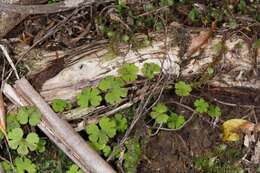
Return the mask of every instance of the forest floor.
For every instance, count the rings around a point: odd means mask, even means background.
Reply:
[[[137,88],[148,93],[153,92],[150,87],[147,92],[144,87],[156,85],[160,79],[166,80],[158,86],[163,92],[150,93],[151,98],[140,99],[130,107],[119,112],[125,119],[120,119],[120,126],[126,120],[127,127],[120,133],[113,136],[106,144],[113,152],[102,149],[95,146],[100,155],[111,164],[113,168],[119,172],[134,173],[198,173],[202,172],[209,173],[260,173],[260,157],[257,162],[251,159],[260,156],[259,128],[252,132],[256,140],[249,141],[250,145],[246,146],[248,134],[239,133],[240,139],[233,141],[224,141],[223,125],[227,120],[234,119],[246,120],[257,126],[260,120],[260,88],[238,87],[220,87],[211,85],[215,76],[219,74],[220,66],[213,66],[207,69],[208,76],[201,74],[185,77],[168,76],[167,74],[159,74],[149,81],[140,76],[132,83],[127,83],[127,88]],[[256,59],[254,67],[247,75],[249,83],[251,78],[260,80],[259,52],[260,44],[259,39],[260,17],[259,10],[259,0],[215,0],[211,1],[205,0],[190,1],[182,0],[130,1],[118,0],[114,3],[109,2],[104,4],[78,8],[74,10],[52,14],[31,15],[27,17],[4,37],[3,42],[8,45],[11,55],[19,59],[14,59],[19,76],[26,76],[39,92],[45,81],[55,76],[70,63],[63,60],[52,61],[54,68],[46,68],[44,75],[39,75],[38,67],[31,68],[31,60],[24,59],[20,62],[17,52],[24,51],[24,47],[48,51],[75,50],[79,47],[98,43],[102,40],[106,40],[111,57],[122,53],[118,49],[120,43],[132,45],[133,49],[138,49],[150,44],[152,38],[151,33],[164,33],[172,23],[177,24],[181,29],[177,31],[177,41],[180,48],[179,56],[184,56],[192,40],[185,35],[186,30],[199,31],[209,27],[214,34],[228,37],[231,33],[242,37],[252,53],[252,58]],[[23,131],[35,131],[45,142],[33,152],[30,152],[27,156],[37,168],[37,173],[63,173],[69,170],[73,162],[42,133],[37,127],[23,126]],[[9,148],[7,143],[0,133],[0,161],[7,163],[4,167],[6,173],[13,172],[18,166],[14,160],[20,155],[18,151]],[[156,110],[147,108],[144,102],[148,99],[148,106],[155,107],[153,103],[162,103],[167,106],[167,111],[160,113],[163,114],[168,111],[170,118],[175,112],[177,119],[172,120],[175,126],[170,128],[169,122],[155,119],[151,112]],[[2,71],[2,82],[8,78],[8,83],[13,84],[16,79],[15,73],[8,77],[11,67],[4,59],[4,55],[0,51],[0,71]],[[206,102],[207,111],[198,112],[194,102],[202,97]],[[125,144],[121,154],[113,155],[124,135],[129,139]],[[186,85],[182,86],[183,92],[188,94],[179,95],[176,89],[178,81],[185,81]],[[140,110],[145,115],[141,117],[132,129],[129,127]],[[89,139],[90,133],[83,130],[78,133],[87,141],[94,142]],[[126,99],[131,100],[138,91],[129,89]],[[74,97],[68,107],[75,109],[77,104]],[[143,33],[146,37],[140,42],[136,36]],[[222,56],[221,52],[228,51],[220,45],[218,57]],[[5,98],[6,105],[13,111],[12,104]],[[209,105],[214,105],[213,115],[208,110]],[[71,125],[75,127],[79,120],[71,120]],[[107,106],[109,101],[103,99],[100,104]],[[48,3],[59,3],[55,0],[49,0]],[[129,129],[131,133],[126,136],[125,131]],[[203,44],[194,49],[203,49]],[[36,170],[26,170],[30,173],[34,173]],[[184,87],[193,87],[191,91]],[[55,111],[61,115],[63,111]],[[69,173],[78,173],[75,170]],[[93,112],[93,116],[98,114]]]

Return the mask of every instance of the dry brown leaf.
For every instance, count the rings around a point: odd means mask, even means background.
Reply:
[[[202,48],[204,48],[208,45],[208,41],[211,36],[211,31],[201,31],[199,35],[195,37],[193,37],[190,45],[187,52],[187,56],[191,56],[192,55]]]
[[[245,133],[252,132],[255,128],[255,124],[247,120],[241,119],[232,119],[225,121],[223,124],[223,128],[224,132],[223,139],[225,141],[238,141],[240,138],[240,134],[241,132]]]
[[[191,43],[188,49],[187,54],[188,57],[192,55],[202,48],[208,47],[207,46],[209,43],[210,38],[211,40],[212,35],[215,30],[216,26],[215,27],[215,22],[213,22],[211,28],[206,31],[201,31],[199,35],[192,38]]]

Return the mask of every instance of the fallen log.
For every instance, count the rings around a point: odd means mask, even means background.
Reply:
[[[72,128],[68,123],[60,119],[52,110],[49,106],[33,88],[26,79],[23,78],[17,81],[15,85],[16,91],[9,85],[5,83],[4,90],[4,94],[11,100],[19,106],[34,105],[37,107],[42,114],[42,121],[38,126],[53,142],[73,160],[84,172],[103,173],[103,172],[110,173],[114,173],[115,171],[94,151]]]
[[[256,62],[251,58],[249,45],[240,37],[235,35],[229,38],[225,43],[226,52],[221,56],[219,61],[215,65],[216,55],[214,51],[214,47],[221,42],[222,37],[218,35],[214,37],[211,41],[199,56],[195,54],[192,58],[179,57],[179,53],[180,47],[174,46],[166,48],[164,40],[160,39],[161,35],[159,34],[150,46],[138,50],[138,52],[134,50],[128,50],[125,45],[121,45],[120,50],[123,55],[110,55],[109,45],[105,43],[100,45],[87,46],[83,46],[72,51],[47,52],[39,50],[35,50],[25,58],[25,64],[32,64],[29,76],[32,80],[33,84],[38,85],[38,89],[45,100],[49,102],[57,98],[73,100],[78,92],[84,87],[96,85],[99,80],[109,75],[117,75],[117,69],[124,63],[135,63],[138,67],[142,67],[144,63],[151,62],[155,63],[161,66],[164,72],[170,74],[178,76],[190,77],[201,74],[206,71],[208,67],[214,67],[217,75],[212,79],[207,82],[211,85],[225,87],[242,87],[256,89],[260,89],[260,79],[259,74],[254,74],[250,75],[250,72],[256,70],[255,67],[259,69],[260,59],[259,55]],[[168,45],[173,44],[171,38],[164,38],[168,40]],[[187,65],[182,65],[182,61],[188,61]],[[51,69],[55,69],[55,73],[51,73]],[[36,75],[35,71],[42,71]],[[239,43],[241,48],[237,48]],[[57,71],[60,66],[62,68]],[[80,53],[75,54],[76,51]]]

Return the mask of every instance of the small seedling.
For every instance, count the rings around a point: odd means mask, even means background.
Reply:
[[[208,111],[209,116],[213,117],[211,118],[216,118],[220,116],[221,116],[221,110],[218,106],[210,105]]]
[[[76,165],[74,164],[70,166],[69,170],[66,171],[66,173],[83,173],[83,171]]]
[[[159,73],[161,69],[160,70],[160,66],[154,63],[145,63],[141,71],[142,71],[143,75],[149,79],[152,79],[155,75],[155,74]]]
[[[187,84],[183,81],[179,81],[179,82],[175,84],[175,91],[176,95],[181,96],[189,96],[189,95],[192,90],[192,88],[190,84]]]
[[[195,100],[194,105],[196,109],[195,110],[200,113],[206,113],[208,111],[209,105],[204,99],[200,98],[200,99]]]
[[[37,134],[33,132],[29,133],[26,138],[23,138],[24,134],[23,130],[20,128],[14,128],[16,129],[12,129],[8,134],[9,141],[9,145],[11,149],[17,150],[18,154],[22,155],[26,155],[29,153],[29,149],[31,151],[35,151],[39,142],[39,138]]]
[[[28,121],[31,126],[36,126],[39,122],[40,124],[41,118],[41,113],[34,107],[23,107],[19,109],[17,116],[17,120],[18,120],[20,124],[24,125],[28,123]]]
[[[71,109],[72,106],[71,103],[65,100],[59,99],[55,99],[52,103],[51,105],[54,111],[57,112],[64,112],[67,108],[67,110]]]
[[[193,23],[197,22],[198,20],[199,12],[195,6],[194,5],[191,11],[190,11],[188,15],[188,19]]]
[[[167,124],[168,127],[172,129],[178,129],[182,127],[185,122],[186,121],[184,116],[183,115],[179,115],[175,113],[171,113],[171,115],[169,117]]]
[[[119,72],[120,76],[124,81],[129,82],[133,81],[137,79],[138,67],[134,64],[126,64],[122,65],[118,70],[118,74]]]
[[[120,79],[112,76],[108,76],[102,80],[101,81],[98,86],[102,91],[106,92],[105,99],[107,103],[112,104],[116,104],[121,102],[122,98],[126,97],[128,92],[126,88],[123,88],[124,84],[124,82]]]
[[[167,114],[168,109],[167,106],[162,103],[158,103],[155,107],[152,108],[152,112],[150,114],[153,119],[155,119],[155,122],[160,124],[162,123],[166,123],[168,120],[169,116]]]
[[[100,95],[100,91],[96,88],[86,88],[81,91],[81,92],[77,97],[77,102],[79,106],[80,104],[80,107],[90,107],[90,106],[94,107],[99,106],[102,100],[102,97]]]

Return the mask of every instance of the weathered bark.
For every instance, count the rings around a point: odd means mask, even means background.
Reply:
[[[29,15],[27,14],[22,14],[14,12],[8,12],[0,9],[0,39],[2,38],[17,25],[22,21]],[[40,3],[43,1],[35,0],[0,0],[0,3],[11,4],[31,4]]]
[[[0,38],[4,37],[8,32],[23,20],[27,15],[23,14],[14,13],[6,12],[1,11],[0,14]],[[1,3],[15,3],[20,2],[20,0],[0,0]]]

